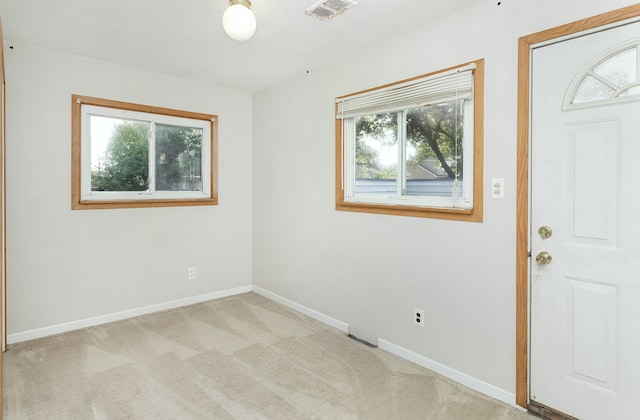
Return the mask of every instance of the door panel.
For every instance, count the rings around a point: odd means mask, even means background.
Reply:
[[[615,53],[617,46],[640,38],[640,23],[634,23],[534,49],[532,54],[531,135],[531,301],[530,396],[532,400],[581,419],[627,419],[636,416],[635,401],[640,393],[640,226],[640,197],[638,185],[640,175],[640,97],[567,109],[563,108],[565,94],[576,76],[597,57]],[[549,226],[553,235],[545,238],[537,233],[540,226]],[[535,259],[543,251],[551,255],[550,259]],[[640,67],[633,77],[640,81]]]
[[[567,180],[568,208],[567,223],[568,241],[577,244],[600,246],[617,246],[617,222],[619,173],[618,162],[619,120],[589,123],[581,122],[569,127],[569,145],[567,167],[570,175]]]
[[[576,279],[570,278],[566,280],[568,285],[567,296],[567,335],[565,361],[567,377],[584,386],[593,386],[615,394],[617,390],[618,378],[618,324],[617,320],[618,308],[618,287],[611,285],[595,283],[587,279]]]

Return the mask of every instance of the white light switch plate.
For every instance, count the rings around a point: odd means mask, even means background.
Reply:
[[[496,199],[503,199],[504,197],[504,178],[492,178],[491,181],[491,198]]]

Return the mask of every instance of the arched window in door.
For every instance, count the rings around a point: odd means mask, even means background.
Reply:
[[[593,60],[584,67],[573,80],[565,96],[564,105],[565,110],[574,108],[598,105],[617,102],[623,100],[640,100],[640,68],[638,64],[640,44],[640,39],[633,42],[628,42],[612,50],[608,50]]]

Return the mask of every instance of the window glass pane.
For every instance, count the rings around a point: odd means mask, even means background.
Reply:
[[[428,106],[414,108],[407,110],[406,127],[407,138],[406,157],[406,195],[417,196],[440,196],[451,197],[455,179],[462,180],[463,158],[462,148],[464,111],[462,100],[454,100]]]
[[[157,191],[202,191],[202,163],[201,159],[203,129],[156,124],[155,132],[156,136],[156,166],[155,187]]]
[[[616,54],[595,68],[594,72],[620,87],[623,87],[636,81],[636,67],[637,63],[636,56],[636,48],[634,47]]]
[[[90,120],[91,179],[91,191],[147,191],[149,171],[148,164],[148,149],[149,123],[101,116],[91,115]]]
[[[397,168],[398,158],[397,113],[381,113],[356,118],[356,123],[355,194],[363,193],[372,194],[397,195]]]
[[[614,90],[591,76],[587,76],[582,82],[578,88],[574,97],[573,103],[580,103],[597,100],[610,98],[614,94]]]

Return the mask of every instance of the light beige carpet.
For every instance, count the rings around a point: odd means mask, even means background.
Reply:
[[[381,350],[368,347],[349,338],[341,332],[253,293],[240,295],[13,345],[4,356],[4,419],[417,419],[531,419],[529,415],[466,388],[423,368]]]

